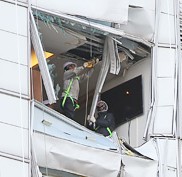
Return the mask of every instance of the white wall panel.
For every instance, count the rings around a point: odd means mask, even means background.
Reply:
[[[125,31],[130,34],[138,36],[140,36],[145,39],[151,41],[153,39],[154,31],[155,13],[153,11],[142,9],[144,8],[129,8],[129,15],[128,20],[129,18],[127,25],[120,25],[120,29]]]
[[[158,37],[158,39],[159,43],[170,44],[175,44],[175,28],[174,30],[175,25],[174,16],[162,13],[160,13],[160,20],[158,34],[159,39]]]
[[[174,77],[175,71],[175,49],[169,48],[165,48],[159,47],[157,53],[158,56],[157,61],[157,77]]]
[[[148,0],[150,1],[142,0],[130,0],[129,3],[131,5],[142,7],[146,8],[147,9],[153,10],[154,12],[155,8],[155,0]]]
[[[27,37],[20,36],[15,34],[0,30],[0,50],[0,58],[3,59],[8,60],[14,62],[20,62],[21,64],[28,65],[27,62]]]
[[[174,15],[174,1],[172,0],[167,0],[163,1],[160,1],[161,5],[161,12],[163,12],[167,14],[171,14]]]
[[[28,95],[28,71],[29,71],[27,67],[25,66],[10,62],[6,61],[0,59],[0,76],[1,74],[0,81],[0,88],[9,90],[10,91],[18,92],[19,94],[20,90],[22,94]],[[20,75],[19,73],[20,70]]]
[[[173,106],[167,106],[165,107],[157,107],[154,123],[153,129],[153,133],[157,134],[161,134],[160,135],[164,133],[165,134],[170,134],[172,133],[172,129],[173,115]]]
[[[0,8],[1,6],[0,15],[0,29],[11,32],[20,34],[26,36],[27,36],[27,8],[19,6],[17,6],[13,4],[1,1],[0,2]],[[15,18],[18,17],[18,19]]]
[[[172,78],[158,78],[157,81],[157,105],[159,106],[174,105],[174,79]]]
[[[177,164],[176,162],[178,153],[177,151],[178,143],[177,145],[177,140],[173,139],[169,139],[165,138],[167,139],[163,138],[165,139],[157,139],[157,146],[159,151],[159,155],[160,155],[159,159],[161,159],[161,163],[162,163],[167,166],[175,168],[177,168]],[[170,169],[169,170],[170,172]]]
[[[50,10],[67,14],[75,15],[79,15],[94,19],[101,20],[118,23],[126,23],[128,19],[128,10],[129,0],[98,0],[91,0],[93,1],[87,0],[66,0],[68,1],[62,0],[36,0],[32,0],[31,2],[34,6],[39,7]]]
[[[28,137],[28,130],[13,126],[2,123],[0,123],[0,141],[1,139],[0,151],[3,152],[14,155],[21,157],[29,158],[28,157]]]
[[[0,176],[3,177],[28,177],[29,175],[28,176],[29,170],[29,168],[27,163],[23,163],[19,161],[10,159],[9,158],[1,157],[0,155]]]
[[[29,109],[29,105],[28,100],[26,100],[11,96],[10,95],[0,94],[0,105],[1,111],[0,122],[5,122],[3,123],[11,124],[15,126],[23,126],[24,128],[28,128],[28,121]]]

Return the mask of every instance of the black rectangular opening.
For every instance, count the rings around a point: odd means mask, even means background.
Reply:
[[[107,103],[109,107],[109,112],[111,112],[114,114],[116,123],[116,126],[118,126],[126,122],[131,120],[140,115],[143,113],[143,106],[142,87],[142,77],[141,75],[139,76],[134,78],[110,90],[105,92],[101,95],[101,99],[107,102]]]

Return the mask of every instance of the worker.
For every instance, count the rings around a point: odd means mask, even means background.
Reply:
[[[98,115],[96,119],[94,120],[92,117],[92,122],[95,124],[92,124],[92,129],[96,131],[96,132],[104,135],[105,136],[110,136],[111,138],[112,134],[112,133],[115,127],[115,119],[113,114],[109,112],[108,111],[108,106],[106,102],[101,100],[97,103],[96,109],[98,113]],[[94,127],[93,129],[93,125],[95,125]]]
[[[66,62],[63,67],[64,69],[64,75],[63,82],[64,80],[63,91],[61,97],[60,104],[61,102],[61,113],[70,118],[74,120],[74,118],[75,110],[79,108],[78,100],[79,92],[79,84],[80,80],[86,79],[88,77],[87,72],[88,71],[94,67],[98,62],[100,60],[96,59],[93,59],[89,61],[84,63],[83,66],[77,67],[77,64],[73,62]]]

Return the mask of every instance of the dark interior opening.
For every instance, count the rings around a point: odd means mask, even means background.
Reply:
[[[142,88],[142,77],[141,75],[139,76],[134,78],[110,90],[105,92],[101,95],[101,99],[107,102],[107,103],[109,107],[109,112],[111,112],[114,114],[116,123],[116,126],[118,126],[126,122],[131,120],[140,115],[143,113],[143,107]]]

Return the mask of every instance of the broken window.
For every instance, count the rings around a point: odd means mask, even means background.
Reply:
[[[33,30],[37,29],[36,36],[33,31],[33,36],[36,40],[39,36],[40,42],[34,41],[33,47],[40,61],[39,62],[43,61],[43,66],[46,69],[41,69],[41,63],[33,66],[33,73],[35,74],[34,81],[37,79],[36,88],[34,91],[34,98],[37,100],[42,102],[46,105],[50,103],[49,98],[53,104],[55,98],[57,103],[51,105],[52,108],[59,111],[60,101],[63,85],[63,66],[65,62],[70,61],[75,62],[79,66],[85,62],[95,57],[102,61],[103,57],[104,42],[107,36],[108,42],[107,47],[107,54],[110,67],[109,71],[114,74],[110,74],[106,79],[105,83],[110,83],[115,76],[114,73],[118,75],[117,77],[123,77],[126,70],[133,64],[150,54],[149,47],[141,43],[132,40],[128,38],[127,34],[115,29],[111,23],[106,26],[98,22],[81,17],[77,17],[64,15],[61,16],[33,9],[33,16],[36,26]],[[75,113],[79,123],[84,124],[86,117],[89,113],[91,107],[99,73],[101,70],[101,63],[95,69],[90,79],[81,83],[80,87],[79,102],[81,108]],[[48,78],[45,83],[44,78]],[[98,92],[102,92],[100,88]],[[39,44],[38,47],[34,44]],[[120,36],[126,36],[126,38]],[[42,84],[42,78],[44,82]]]

